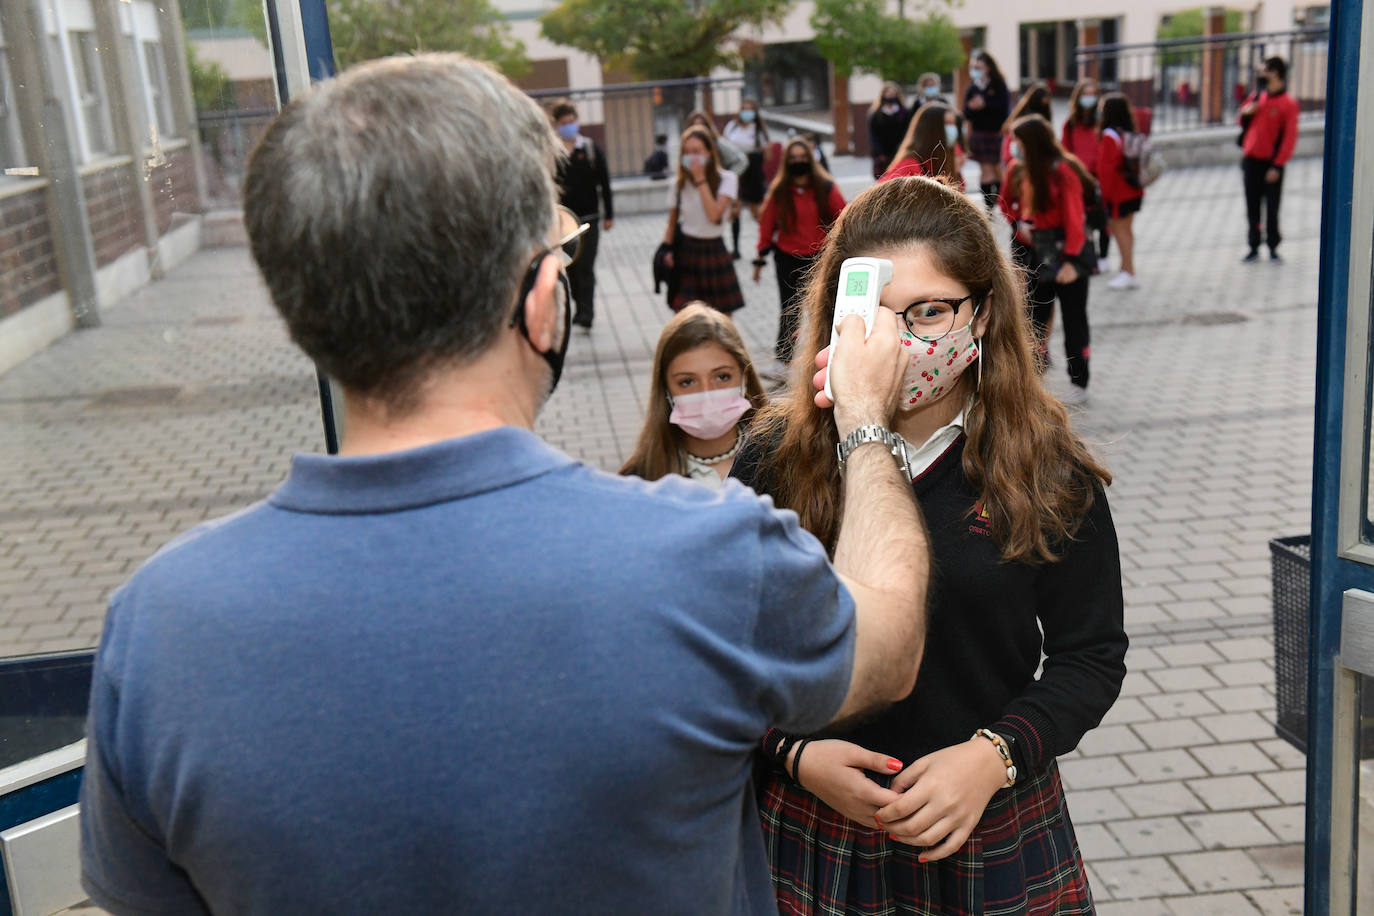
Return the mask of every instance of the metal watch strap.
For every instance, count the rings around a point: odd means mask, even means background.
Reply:
[[[868,424],[856,428],[841,442],[836,445],[839,469],[843,473],[848,456],[859,446],[868,443],[879,443],[885,445],[896,459],[909,480],[911,475],[907,451],[907,443],[900,435],[876,424]]]

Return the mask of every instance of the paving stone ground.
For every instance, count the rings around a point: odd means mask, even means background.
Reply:
[[[1120,538],[1131,646],[1124,694],[1099,728],[1061,762],[1071,808],[1101,914],[1281,914],[1302,910],[1304,757],[1276,736],[1268,540],[1309,531],[1321,171],[1318,159],[1291,165],[1284,190],[1282,264],[1241,265],[1245,223],[1238,168],[1169,171],[1151,188],[1136,223],[1141,290],[1115,293],[1095,278],[1090,300],[1093,341],[1091,400],[1076,412],[1079,428],[1101,451],[1117,477],[1109,493]],[[206,251],[107,312],[104,327],[72,334],[0,378],[0,655],[91,646],[98,639],[105,596],[148,555],[177,532],[264,495],[283,477],[291,451],[323,449],[313,369],[286,341],[244,249]],[[602,238],[596,327],[573,340],[564,380],[539,422],[539,433],[573,455],[611,471],[625,458],[639,428],[654,344],[669,313],[652,290],[649,263],[664,217],[624,217]],[[736,317],[757,360],[767,361],[776,327],[777,296],[770,268],[759,286],[750,283],[747,258],[739,268],[748,304]],[[850,197],[867,184],[860,164],[838,162],[841,186]],[[1064,391],[1062,346],[1056,339],[1050,388]]]

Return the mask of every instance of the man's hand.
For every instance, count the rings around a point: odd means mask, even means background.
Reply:
[[[901,763],[887,755],[869,751],[856,744],[838,739],[813,740],[806,744],[798,772],[799,780],[806,789],[814,794],[834,810],[853,821],[868,826],[884,826],[875,820],[875,812],[882,807],[894,804],[900,799],[899,793],[884,788],[865,776],[866,769],[889,776],[901,769]]]
[[[945,858],[963,846],[994,794],[1006,781],[1006,766],[993,744],[982,737],[975,737],[966,742],[939,750],[919,759],[894,779],[891,788],[903,794],[896,803],[881,808],[875,815],[893,838],[904,843],[928,848],[920,857],[923,862]]]
[[[896,409],[898,392],[907,360],[898,332],[899,319],[891,309],[878,307],[872,332],[866,339],[863,319],[856,315],[846,316],[839,328],[839,336],[831,367],[831,389],[835,396],[835,419],[841,440],[858,427],[869,424],[887,426]]]
[[[1268,183],[1274,183],[1278,182],[1281,176],[1281,171],[1276,167],[1270,167],[1266,173],[1265,180]]]

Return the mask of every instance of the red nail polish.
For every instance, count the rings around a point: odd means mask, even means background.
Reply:
[[[900,771],[902,769],[902,765],[900,761],[890,758],[887,763],[887,768],[894,772]]]
[[[918,861],[923,864],[929,862],[925,855],[918,856]]]

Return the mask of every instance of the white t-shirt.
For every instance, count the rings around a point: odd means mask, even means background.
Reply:
[[[746,125],[736,120],[731,120],[722,131],[722,136],[746,152],[752,150],[761,145],[756,122]]]
[[[722,238],[726,221],[723,216],[720,223],[712,223],[707,217],[700,190],[688,182],[682,186],[678,218],[681,231],[694,238],[703,239]],[[738,197],[738,176],[728,171],[722,171],[716,196],[718,201],[725,198],[734,199]],[[670,208],[679,205],[678,191],[674,183],[668,190],[668,204]]]

